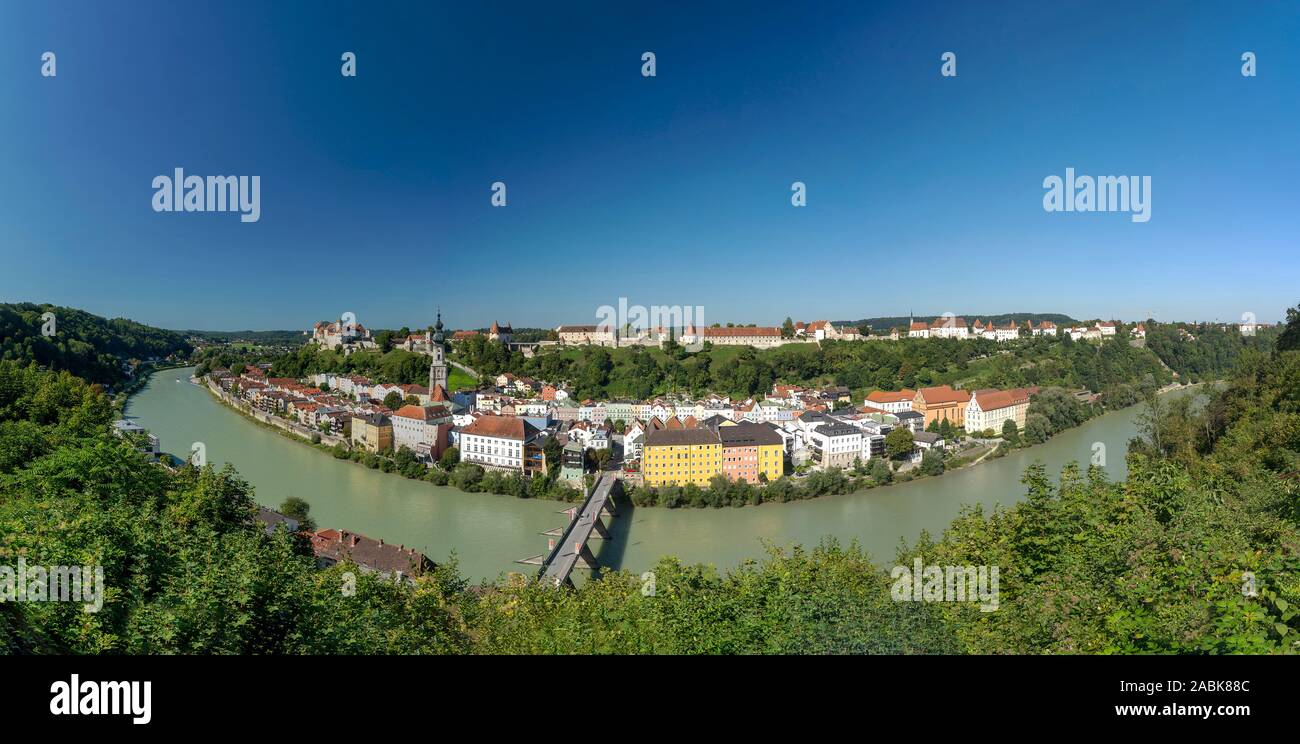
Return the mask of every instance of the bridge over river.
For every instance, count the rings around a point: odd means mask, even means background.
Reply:
[[[550,586],[572,586],[571,573],[575,568],[598,569],[598,564],[588,544],[593,539],[609,539],[609,531],[602,519],[602,512],[607,512],[611,518],[618,516],[613,499],[621,490],[621,482],[613,472],[601,474],[581,505],[561,511],[569,516],[568,525],[541,533],[553,538],[549,553],[524,559],[517,562],[532,565],[540,565],[538,580]]]

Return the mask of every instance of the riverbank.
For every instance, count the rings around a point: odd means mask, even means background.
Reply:
[[[838,468],[797,476],[789,475],[768,484],[729,483],[726,488],[672,487],[627,487],[626,497],[638,507],[675,509],[683,507],[707,508],[755,506],[765,503],[784,503],[866,491],[926,478],[934,478],[972,465],[971,458],[964,458],[960,463],[934,474],[925,473],[918,466],[890,472],[884,477],[871,475],[867,470],[842,470]],[[221,403],[247,420],[342,460],[387,474],[398,475],[408,480],[427,482],[434,486],[453,488],[465,493],[484,493],[569,503],[581,500],[581,490],[549,479],[543,487],[533,487],[530,479],[518,474],[501,473],[463,462],[450,470],[399,461],[395,458],[347,449],[346,454],[340,450],[341,442],[313,442],[299,427],[235,401],[205,380],[201,385]],[[977,463],[990,453],[981,452]],[[594,474],[587,474],[588,485]]]
[[[695,486],[627,487],[627,498],[638,507],[674,509],[758,506],[765,503],[786,503],[861,492],[945,476],[1005,457],[1008,453],[1040,447],[1062,433],[1124,408],[1107,410],[1089,402],[1089,415],[1073,426],[1052,433],[1042,441],[1025,444],[1022,439],[984,441],[923,469],[920,463],[906,462],[872,470],[869,462],[847,470],[837,468],[800,475],[788,475],[765,485],[731,482],[708,487]],[[219,401],[246,419],[341,460],[383,473],[470,493],[481,493],[572,503],[581,499],[580,489],[546,477],[540,485],[520,474],[495,472],[467,462],[446,471],[436,464],[430,467],[409,459],[356,451],[344,439],[316,433],[236,401],[202,377],[200,384]],[[1158,395],[1194,386],[1172,383],[1157,390]],[[588,485],[594,476],[587,474]]]
[[[191,368],[190,364],[171,364],[163,366],[150,366],[139,372],[120,390],[112,393],[112,400],[115,411],[121,414],[129,403],[131,397],[144,388],[155,374],[169,370]]]
[[[255,425],[196,386],[186,383],[189,373],[160,374],[130,401],[129,415],[161,438],[163,449],[186,451],[192,442],[205,442],[207,461],[218,468],[229,462],[250,485],[259,504],[274,509],[292,495],[309,500],[313,519],[320,525],[344,525],[361,533],[417,548],[436,562],[458,561],[464,576],[476,581],[523,569],[514,561],[546,550],[546,532],[565,525],[564,503],[466,491],[394,477],[327,457],[278,431]],[[1123,453],[1137,430],[1141,406],[1109,413],[1060,434],[1044,444],[948,473],[946,477],[921,479],[864,492],[834,495],[782,504],[768,503],[741,509],[666,509],[623,505],[611,525],[611,538],[592,547],[602,567],[640,572],[653,569],[660,558],[671,554],[687,564],[704,563],[726,570],[763,553],[766,546],[814,546],[826,538],[860,545],[878,561],[891,560],[901,539],[911,542],[923,531],[938,535],[966,508],[990,510],[1012,506],[1026,496],[1021,479],[1026,468],[1040,462],[1053,481],[1069,462],[1088,462],[1098,441],[1112,453]],[[1127,460],[1122,455],[1109,457],[1102,469],[1108,479],[1121,480],[1127,475]]]
[[[520,475],[487,470],[465,462],[450,470],[444,470],[439,465],[427,466],[414,459],[413,455],[407,458],[386,456],[354,449],[345,439],[311,431],[240,402],[233,401],[227,394],[214,388],[209,382],[201,384],[220,404],[254,424],[330,455],[334,459],[386,474],[398,475],[408,480],[428,483],[436,487],[450,487],[465,493],[485,493],[522,498],[533,498],[572,504],[582,499],[582,491],[559,481],[547,481],[544,488],[533,487],[530,480]],[[587,475],[589,485],[595,476]]]

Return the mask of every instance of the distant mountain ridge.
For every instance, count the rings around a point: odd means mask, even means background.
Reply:
[[[303,342],[308,334],[302,330],[266,330],[218,331],[184,330],[177,332],[190,336],[214,342],[227,343],[238,341],[253,342],[266,345],[293,345]]]

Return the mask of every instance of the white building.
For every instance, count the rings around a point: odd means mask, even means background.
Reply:
[[[452,417],[449,410],[444,406],[427,406],[405,405],[390,416],[393,429],[393,447],[395,451],[405,447],[413,452],[417,451],[422,445],[433,450],[439,450],[439,426],[452,424]]]
[[[1024,428],[1030,396],[1039,390],[1035,388],[1016,388],[1004,391],[988,389],[975,391],[968,402],[965,414],[965,429],[969,432],[977,432],[990,429],[999,435],[1006,420],[1014,420],[1019,430]]]
[[[898,391],[874,391],[866,396],[864,400],[864,406],[877,408],[890,413],[899,413],[912,410],[912,405],[917,391],[909,389],[905,389]]]
[[[587,345],[616,346],[616,340],[614,328],[595,325],[561,325],[556,328],[558,338],[561,343],[571,345]]]
[[[695,328],[688,325],[682,335],[682,345],[691,345],[698,342],[708,342],[716,345],[749,346],[757,348],[770,348],[782,345],[785,341],[781,335],[781,329],[776,327],[756,327],[752,326]]]
[[[807,443],[812,452],[812,460],[823,468],[839,467],[850,468],[861,455],[863,446],[863,434],[862,430],[850,424],[828,417],[825,421],[809,431]]]
[[[1019,337],[1019,329],[1016,323],[1012,320],[1004,327],[994,327],[994,341],[1003,342],[1014,340]]]
[[[929,338],[947,338],[966,339],[970,336],[967,322],[964,318],[944,316],[938,319],[929,326]]]
[[[370,349],[375,348],[370,331],[360,324],[354,322],[346,323],[339,321],[328,323],[320,322],[315,324],[312,330],[312,342],[327,349],[344,349],[348,351],[359,349]]]
[[[645,438],[645,430],[642,424],[638,421],[633,421],[628,425],[623,434],[623,457],[625,461],[632,460],[640,460],[642,455]]]
[[[536,436],[538,430],[520,418],[507,416],[482,416],[459,432],[459,445],[461,460],[494,469],[525,471],[529,465],[526,456],[527,447]]]

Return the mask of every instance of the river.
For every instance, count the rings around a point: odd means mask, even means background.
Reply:
[[[320,526],[345,528],[392,543],[416,547],[437,562],[456,554],[462,574],[474,580],[496,578],[506,571],[534,571],[513,561],[546,552],[547,538],[538,533],[563,525],[562,503],[464,492],[376,471],[342,460],[255,424],[216,401],[206,389],[189,383],[192,367],[160,371],[130,402],[126,413],[160,438],[163,450],[186,457],[193,442],[203,442],[210,464],[232,463],[254,488],[257,502],[274,509],[289,495],[309,501],[313,518]],[[791,503],[714,509],[625,508],[612,524],[613,539],[593,546],[602,565],[641,572],[664,554],[726,568],[762,554],[764,541],[783,547],[796,543],[812,546],[825,536],[858,541],[877,560],[891,560],[901,538],[912,541],[925,529],[938,537],[964,504],[1011,505],[1022,497],[1021,473],[1034,461],[1044,462],[1053,477],[1069,461],[1089,462],[1096,442],[1105,446],[1107,472],[1115,479],[1124,478],[1127,441],[1135,435],[1140,405],[1107,414],[1061,434],[1046,443],[938,477],[845,495]]]

